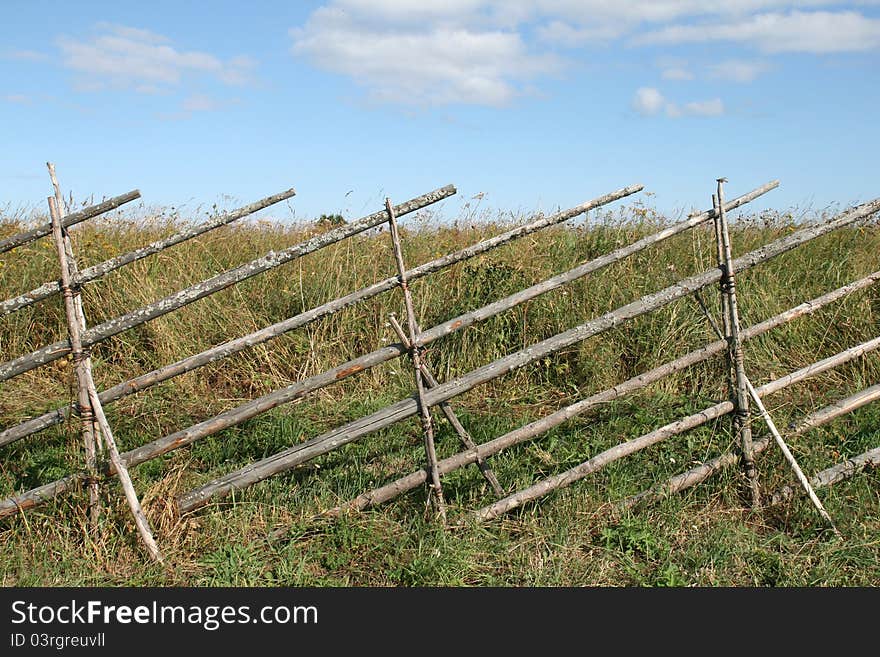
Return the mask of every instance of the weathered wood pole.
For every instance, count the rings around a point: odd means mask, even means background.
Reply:
[[[49,204],[54,236],[60,264],[68,328],[72,352],[80,354],[77,369],[78,384],[81,400],[85,395],[85,402],[82,406],[90,405],[97,422],[104,443],[107,447],[112,461],[116,469],[139,532],[152,558],[161,563],[163,559],[141,507],[126,467],[119,455],[112,432],[102,409],[91,374],[90,358],[83,354],[81,339],[81,321],[85,320],[82,313],[78,318],[73,294],[70,287],[70,264],[67,256],[60,218],[60,214],[54,198],[50,196]],[[50,173],[54,180],[54,168],[50,166]]]
[[[733,261],[728,221],[724,209],[723,183],[727,180],[720,177],[717,181],[717,190],[718,220],[722,242],[723,266],[721,283],[726,302],[729,324],[729,361],[735,372],[736,389],[734,399],[736,406],[733,427],[743,451],[743,461],[751,495],[752,506],[754,510],[760,510],[761,504],[760,490],[756,467],[754,461],[749,409],[749,399],[740,331],[740,322],[735,285],[735,278],[732,266]]]
[[[390,198],[386,197],[385,205],[388,215],[389,231],[400,281],[400,286],[404,299],[408,325],[410,349],[409,351],[413,366],[419,412],[423,433],[427,465],[430,476],[430,486],[436,512],[445,524],[446,518],[446,507],[442,491],[442,486],[437,467],[437,460],[431,411],[425,400],[425,386],[423,381],[421,348],[419,343],[420,333],[408,284],[397,223]]]
[[[447,420],[456,432],[465,449],[474,450],[478,447],[469,432],[464,427],[448,402],[443,402],[439,405]],[[490,466],[483,458],[478,457],[476,463],[481,472],[498,497],[504,496],[504,490]],[[403,345],[409,350],[410,342],[406,334],[393,314],[389,319],[394,330]],[[425,382],[428,388],[433,388],[440,385],[427,363],[423,361],[421,367]]]
[[[712,194],[712,200],[713,208],[715,212],[713,219],[713,226],[715,237],[717,263],[720,268],[724,266],[725,260],[721,222],[721,214],[718,210],[719,206],[717,194]],[[719,282],[719,301],[720,313],[722,320],[722,326],[723,336],[730,336],[730,320],[729,309],[724,294],[723,286]],[[732,368],[730,368],[731,384],[731,391],[733,387]]]
[[[75,258],[69,257],[70,241],[62,224],[63,200],[52,163],[47,163],[51,181],[54,187],[55,197],[48,197],[49,214],[52,225],[52,232],[61,270],[60,277],[63,294],[63,301],[68,323],[68,327],[72,348],[72,359],[74,371],[77,381],[78,407],[81,423],[81,431],[84,448],[86,470],[88,474],[89,513],[92,532],[97,532],[101,508],[97,470],[98,430],[88,391],[86,369],[91,366],[89,356],[82,348],[80,336],[85,329],[80,295],[78,290],[74,291],[70,281],[76,270]]]
[[[821,471],[814,476],[811,481],[814,487],[819,488],[828,486],[851,477],[863,470],[869,467],[876,467],[880,466],[880,447],[876,447],[863,453],[853,457],[849,457],[846,461]],[[774,495],[774,504],[776,499]]]
[[[103,202],[66,215],[62,221],[62,227],[67,228],[81,222],[107,212],[135,199],[140,198],[140,193],[137,189],[115,197]],[[51,234],[53,230],[51,221],[31,230],[0,240],[0,254],[40,238]]]
[[[749,394],[763,417],[771,434],[797,478],[822,517],[831,527],[837,537],[842,537],[835,524],[817,496],[810,483],[797,462],[780,433],[752,383],[746,379]]]
[[[713,222],[718,267],[723,270],[725,259],[720,213],[718,211],[718,199],[717,194],[712,194],[712,201],[713,207],[716,211]],[[719,284],[719,304],[721,320],[721,333],[719,337],[729,340],[731,335],[730,314],[723,279]],[[733,360],[728,356],[726,363],[726,375],[728,397],[732,399],[735,394],[735,373]]]
[[[379,282],[247,335],[227,342],[117,385],[101,393],[102,403],[106,404],[151,387],[159,383],[273,339],[285,333],[395,288],[399,285],[399,276],[391,276]],[[419,266],[407,272],[408,281],[412,281],[489,251],[511,241],[559,223],[642,190],[642,185],[634,185],[602,196],[565,211],[530,222]],[[515,303],[520,303],[614,262],[689,227],[691,221],[708,218],[709,213],[704,213],[654,235],[600,257],[546,283],[526,290],[533,296],[517,295]],[[0,432],[0,447],[62,422],[69,416],[70,407],[62,407],[18,424]],[[729,206],[739,206],[775,188],[779,183],[774,181],[730,202]],[[486,313],[478,316],[478,311],[453,321],[473,323],[506,309],[497,303],[482,309]],[[403,348],[389,347],[386,361],[406,353]],[[421,341],[427,342],[424,334]]]
[[[163,557],[153,536],[148,519],[143,512],[126,465],[119,452],[111,429],[99,400],[90,369],[87,373],[87,379],[89,395],[98,424],[109,453],[111,462],[117,473],[127,501],[133,515],[136,526],[147,549],[152,558],[159,563],[163,563]]]
[[[76,287],[80,287],[128,264],[132,263],[237,220],[295,195],[295,190],[291,188],[283,192],[268,197],[228,213],[223,214],[203,224],[194,226],[168,237],[160,239],[142,247],[87,268],[77,273],[73,278],[72,282]],[[0,317],[57,294],[60,288],[58,281],[49,281],[37,288],[16,297],[0,302]]]
[[[790,435],[800,435],[811,429],[822,425],[880,399],[880,384],[876,384],[839,401],[830,404],[810,414],[794,425],[790,430]]]
[[[706,360],[727,350],[729,342],[723,337],[718,340],[678,358],[561,409],[549,415],[461,453],[440,461],[437,466],[442,475],[534,438],[575,417],[632,393],[681,370]],[[751,339],[802,316],[814,313],[821,308],[857,290],[864,289],[880,280],[880,270],[869,276],[836,289],[817,298],[803,303],[744,330],[742,334],[743,341]],[[425,471],[417,471],[363,494],[352,500],[325,513],[335,515],[344,510],[362,509],[388,501],[422,484],[425,480]]]
[[[800,435],[812,429],[825,424],[841,416],[852,412],[870,403],[880,400],[880,383],[858,392],[846,398],[833,403],[811,414],[796,424],[794,430],[788,435]],[[868,467],[880,467],[880,447],[876,447],[858,455],[847,458],[842,462],[816,473],[811,479],[812,486],[816,488],[828,486],[851,477]],[[772,495],[770,504],[778,504],[793,497],[799,491],[787,486]]]
[[[87,347],[164,315],[219,291],[380,224],[386,221],[386,212],[382,210],[278,252],[271,251],[259,258],[200,282],[131,312],[107,321],[84,332],[82,336],[83,346]],[[59,341],[0,365],[0,382],[63,357],[71,351],[68,341]],[[409,213],[453,195],[457,191],[450,185],[411,200],[394,209],[400,215]]]

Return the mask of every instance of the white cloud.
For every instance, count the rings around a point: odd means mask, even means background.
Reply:
[[[376,21],[419,23],[429,20],[440,20],[460,25],[471,24],[481,19],[497,25],[505,24],[510,25],[535,20],[556,20],[584,26],[653,23],[667,22],[687,17],[734,16],[775,9],[804,8],[848,3],[844,0],[729,0],[723,3],[708,3],[703,0],[447,0],[443,2],[425,2],[421,0],[335,0],[331,5],[348,11],[372,15]],[[879,4],[871,1],[859,4]]]
[[[769,66],[766,62],[756,61],[734,60],[728,60],[708,66],[709,72],[709,76],[714,79],[726,80],[735,82],[746,83],[751,82],[765,72],[769,70]]]
[[[50,59],[48,54],[34,50],[22,49],[11,49],[4,52],[2,56],[5,59],[24,61],[30,61],[35,62],[46,61]]]
[[[399,31],[390,26],[376,25],[336,6],[315,10],[304,27],[290,30],[293,54],[307,57],[321,69],[350,76],[366,89],[370,97],[378,101],[420,105],[460,103],[487,105],[503,105],[522,92],[520,85],[525,80],[558,70],[561,64],[554,56],[529,54],[519,33],[495,29],[473,30],[465,27],[435,26]]]
[[[378,23],[390,21],[397,22],[404,20],[414,23],[418,23],[431,20],[455,19],[473,14],[482,10],[492,3],[481,0],[445,0],[441,2],[426,2],[422,0],[339,0],[334,4],[341,9],[362,15],[372,15]]]
[[[857,12],[849,11],[834,12],[822,11],[810,12],[792,11],[788,13],[765,13],[723,23],[692,25],[674,25],[634,38],[634,44],[675,44],[717,41],[733,41],[750,45],[768,53],[792,52],[821,53],[866,51],[880,48],[880,19],[869,18]]]
[[[662,113],[671,118],[676,118],[684,116],[699,116],[706,117],[722,115],[725,110],[722,100],[718,98],[702,101],[695,101],[680,105],[667,99],[658,89],[651,87],[641,87],[636,91],[631,104],[633,109],[640,115],[644,117],[656,116]]]
[[[204,111],[213,111],[218,109],[223,106],[219,101],[204,94],[192,94],[183,101],[182,108],[185,112]]]
[[[574,27],[567,23],[558,20],[539,26],[536,30],[536,34],[541,41],[567,47],[579,47],[590,43],[603,44],[619,37],[624,33],[622,27],[609,24],[589,27]]]
[[[738,21],[760,12],[784,11],[841,5],[880,5],[877,0],[731,0],[724,3],[709,3],[699,0],[449,0],[443,2],[426,2],[422,0],[331,0],[317,11],[337,10],[363,24],[376,28],[389,25],[406,26],[408,31],[433,27],[484,29],[516,29],[527,23],[533,24],[538,37],[551,41],[555,38],[570,46],[624,35],[645,24],[661,24],[687,19]]]
[[[98,30],[110,32],[119,37],[144,43],[159,44],[168,43],[170,40],[166,37],[146,29],[136,28],[128,26],[119,25],[107,22],[100,22],[94,26]]]
[[[684,105],[682,114],[694,116],[719,116],[723,114],[725,109],[723,103],[719,98],[703,101],[690,102]]]
[[[172,46],[166,37],[143,29],[101,23],[97,27],[100,33],[87,41],[64,36],[58,40],[63,65],[87,76],[87,83],[76,83],[79,89],[112,87],[129,88],[146,93],[155,93],[158,89],[176,86],[186,77],[206,77],[230,85],[243,84],[249,80],[255,62],[245,57],[237,57],[225,62],[208,53],[197,51],[181,51]]]
[[[679,67],[669,67],[671,68],[666,68],[662,71],[661,76],[663,79],[675,81],[686,81],[694,79],[694,74],[685,68]]]
[[[846,0],[729,0],[723,3],[709,3],[702,0],[506,0],[487,0],[482,3],[468,3],[468,5],[482,4],[483,15],[499,21],[506,17],[511,25],[528,21],[548,21],[568,26],[573,35],[581,32],[585,35],[615,33],[619,35],[631,33],[643,24],[662,24],[685,19],[718,19],[729,20],[763,11],[779,10],[847,4]],[[474,20],[479,14],[471,10],[470,16],[462,12],[461,19]],[[857,4],[880,4],[874,0],[868,0]],[[393,4],[392,0],[386,0],[380,4]],[[560,31],[558,24],[551,31]]]
[[[632,104],[633,109],[642,116],[652,116],[661,112],[667,104],[667,103],[660,91],[652,87],[642,87],[637,90],[633,99]]]
[[[701,0],[454,0],[435,4],[420,0],[330,0],[311,13],[305,24],[290,30],[293,53],[321,69],[350,77],[372,100],[415,105],[460,103],[501,106],[534,88],[533,80],[563,70],[580,53],[568,52],[579,48],[604,46],[627,39],[626,45],[676,45],[685,43],[730,42],[769,53],[866,51],[880,47],[880,20],[862,15],[852,7],[880,4],[879,0],[730,0],[725,3],[706,3]],[[731,59],[716,65],[658,64],[662,80],[685,81],[700,77],[749,83],[770,68],[767,63]],[[687,115],[706,111],[671,104],[667,114]],[[564,56],[553,54],[565,48]]]

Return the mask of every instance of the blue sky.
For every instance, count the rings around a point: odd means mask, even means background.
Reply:
[[[819,209],[865,201],[880,195],[875,162],[880,144],[880,3],[750,0],[707,3],[690,0],[633,1],[587,0],[448,0],[444,2],[340,0],[325,2],[52,2],[4,0],[4,28],[0,42],[0,123],[3,135],[0,159],[0,207],[43,207],[49,189],[44,162],[55,161],[63,186],[77,198],[113,196],[138,187],[148,205],[235,207],[292,186],[298,191],[290,206],[267,214],[306,220],[326,211],[355,217],[381,208],[385,195],[398,202],[452,182],[460,193],[441,208],[450,218],[481,193],[480,209],[549,212],[640,181],[652,195],[645,201],[670,214],[708,205],[716,176],[727,176],[730,197],[778,177],[782,186],[752,207]]]

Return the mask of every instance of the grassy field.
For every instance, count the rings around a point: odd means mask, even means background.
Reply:
[[[880,585],[880,474],[870,471],[819,493],[845,538],[836,539],[804,498],[757,514],[749,512],[740,471],[725,471],[693,490],[627,511],[614,511],[612,503],[733,446],[727,418],[640,452],[572,486],[487,524],[467,523],[468,512],[492,502],[492,492],[473,465],[443,478],[454,528],[443,529],[427,514],[423,488],[383,506],[338,520],[314,519],[315,514],[421,466],[424,452],[415,417],[183,518],[174,513],[173,498],[215,477],[412,394],[412,371],[404,359],[362,373],[236,427],[132,469],[133,479],[171,567],[167,572],[146,560],[116,482],[103,486],[110,503],[97,534],[89,535],[82,491],[24,515],[0,521],[0,582],[5,585],[145,585],[760,586]],[[395,273],[388,233],[371,231],[300,259],[103,343],[93,353],[95,377],[102,388],[303,311]],[[397,289],[269,342],[106,407],[121,449],[129,449],[396,340],[387,320],[392,311],[403,317],[403,297]],[[694,299],[684,299],[456,398],[452,404],[478,443],[485,441],[715,339]],[[443,381],[713,266],[714,250],[710,229],[704,226],[430,346],[426,358]],[[550,229],[413,283],[417,315],[426,328],[647,235],[670,221],[637,202],[571,226]],[[720,358],[695,366],[490,459],[499,479],[511,491],[577,464],[602,450],[726,398],[724,364]],[[326,228],[253,222],[226,227],[120,270],[87,288],[83,299],[90,324],[97,324],[269,251],[282,249]],[[879,269],[880,227],[874,223],[828,235],[745,273],[737,280],[744,325],[748,325]],[[756,385],[879,335],[880,289],[870,288],[746,344],[746,367]],[[74,420],[1,449],[0,496],[32,488],[81,467],[78,427]],[[82,268],[176,231],[184,221],[171,211],[121,213],[71,230]],[[529,219],[508,214],[444,221],[426,211],[401,219],[406,262],[415,266]],[[766,403],[781,428],[814,409],[880,381],[880,356],[873,354],[767,398]],[[880,407],[874,404],[802,437],[790,446],[809,474],[880,444]],[[0,384],[0,426],[6,427],[73,399],[71,363],[61,360]],[[0,362],[64,337],[62,303],[57,297],[0,319]],[[56,277],[57,266],[50,240],[44,239],[1,256],[0,299],[11,297]],[[738,255],[796,229],[792,212],[740,217],[735,223],[734,250]],[[762,485],[768,491],[795,480],[775,447],[758,460]],[[442,419],[437,428],[440,457],[459,451],[458,440]],[[0,218],[0,238],[23,229],[15,217]],[[266,542],[266,535],[278,527],[289,527],[288,541]]]

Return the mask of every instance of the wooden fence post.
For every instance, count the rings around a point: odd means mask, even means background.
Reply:
[[[715,238],[717,262],[719,269],[724,270],[725,262],[725,255],[723,246],[722,227],[717,194],[712,194],[712,204],[715,211],[713,225]],[[725,292],[724,279],[719,282],[719,304],[721,320],[721,327],[722,333],[718,336],[726,340],[730,340],[731,330],[729,309]],[[735,378],[733,361],[728,355],[726,362],[726,371],[727,393],[729,398],[733,399],[735,392]]]
[[[425,387],[422,371],[422,358],[420,342],[420,333],[408,284],[396,219],[390,198],[386,198],[385,205],[388,216],[389,230],[400,281],[400,285],[404,298],[408,324],[410,353],[414,371],[420,417],[423,431],[427,465],[430,476],[430,483],[436,510],[443,522],[446,522],[446,507],[442,491],[442,487],[438,471],[432,419],[430,408],[425,400]]]
[[[69,324],[75,322],[75,329],[69,329],[72,352],[72,362],[77,382],[77,405],[79,412],[88,481],[90,525],[93,533],[97,532],[101,508],[101,503],[97,473],[97,458],[99,430],[97,425],[87,387],[85,370],[90,364],[89,353],[82,348],[80,336],[86,329],[80,291],[74,288],[70,281],[76,278],[77,266],[72,254],[71,242],[63,223],[64,209],[64,202],[52,163],[47,163],[51,182],[55,193],[54,199],[48,199],[53,238],[58,251],[61,270],[60,284],[63,294],[63,301]]]
[[[79,397],[82,408],[89,407],[118,474],[137,527],[152,558],[161,563],[163,560],[147,520],[142,510],[126,467],[119,454],[110,426],[103,412],[92,375],[90,356],[83,351],[81,335],[85,327],[85,318],[79,298],[71,288],[71,271],[76,265],[68,255],[70,249],[69,238],[65,238],[61,218],[61,214],[56,198],[61,196],[53,165],[48,163],[49,170],[56,196],[48,199],[54,239],[61,269],[61,286],[64,299],[71,350],[76,356]],[[95,432],[84,428],[84,436],[92,441],[91,445],[87,444],[87,459],[91,459],[92,469],[95,464]],[[93,526],[97,521],[96,501],[91,508]],[[90,483],[90,503],[94,491]]]
[[[745,382],[751,398],[765,422],[771,434],[779,446],[785,458],[820,514],[830,525],[837,536],[841,536],[835,525],[813,490],[809,482],[784,440],[750,380],[746,377]],[[721,329],[715,322],[708,308],[701,298],[697,296],[697,300],[708,321],[718,337],[723,339],[729,333],[722,333]],[[729,314],[723,318],[724,330],[729,330]],[[717,206],[717,200],[713,195],[713,204]],[[727,391],[731,389],[730,384]],[[716,222],[716,232],[718,226]]]
[[[732,263],[733,262],[728,223],[724,208],[723,185],[725,178],[718,178],[717,183],[717,214],[722,244],[723,265],[721,283],[726,302],[730,333],[727,337],[729,342],[729,361],[735,372],[736,391],[734,397],[736,408],[734,416],[734,430],[742,447],[745,472],[748,479],[753,509],[760,510],[761,504],[760,489],[754,459],[749,411],[749,399],[740,331],[740,321],[735,286],[735,279]]]

